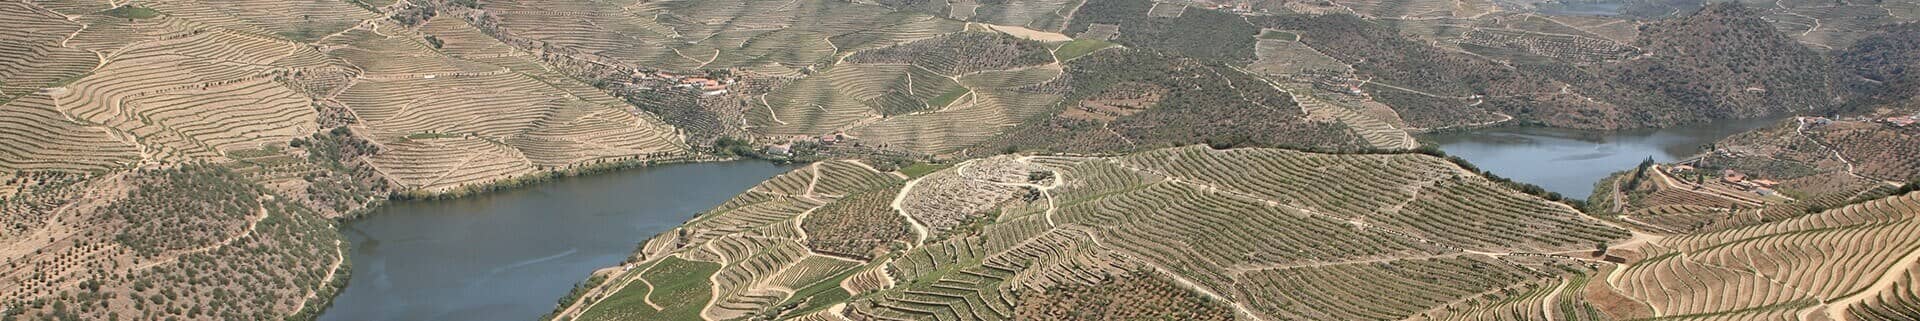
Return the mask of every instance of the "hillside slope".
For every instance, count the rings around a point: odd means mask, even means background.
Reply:
[[[1337,155],[1270,149],[1217,150],[1193,145],[1112,157],[998,156],[966,161],[944,170],[911,179],[836,162],[820,163],[770,180],[676,230],[651,239],[625,268],[604,270],[581,301],[563,305],[558,317],[597,321],[695,312],[708,319],[1044,319],[1062,310],[1091,309],[1110,315],[1221,318],[1237,315],[1271,319],[1366,319],[1416,317],[1471,298],[1561,277],[1594,273],[1598,261],[1586,255],[1596,246],[1626,239],[1629,232],[1584,216],[1572,208],[1507,189],[1439,158],[1417,154]],[[695,300],[680,308],[646,303],[691,292],[661,293],[647,291],[662,265],[717,265],[696,276],[713,300]],[[881,239],[850,257],[814,246],[816,221],[864,224],[872,231],[912,231]],[[1180,310],[1124,311],[1124,307],[1064,306],[1121,298],[1097,295],[1114,287],[1152,290],[1123,298]],[[1317,171],[1347,173],[1339,180],[1314,179]],[[855,221],[840,217],[854,215],[886,219]]]

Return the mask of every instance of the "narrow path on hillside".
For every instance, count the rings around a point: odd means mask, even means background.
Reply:
[[[336,257],[333,263],[327,269],[328,273],[323,276],[318,284],[322,287],[325,287],[333,281],[338,271],[346,260],[346,255],[341,241],[335,240],[334,244],[336,248]],[[308,303],[319,295],[318,288],[313,291],[310,291],[302,297],[301,301],[293,306],[296,313],[304,309]],[[325,309],[323,307],[315,310]],[[344,288],[336,290],[343,290]]]
[[[1853,177],[1867,180],[1878,181],[1897,186],[1901,185],[1900,182],[1881,180],[1864,176],[1857,173],[1855,163],[1849,159],[1838,149],[1820,140],[1814,138],[1806,133],[1807,124],[1805,120],[1801,119],[1796,119],[1796,124],[1795,133],[1801,137],[1831,152],[1834,158],[1842,162],[1845,166],[1845,173]]]
[[[910,248],[916,248],[924,245],[930,235],[928,228],[914,217],[906,212],[902,206],[905,199],[916,185],[925,177],[921,177],[908,180],[896,195],[890,206],[894,211],[906,219],[915,235],[915,241]]]
[[[209,245],[172,253],[167,253],[164,258],[150,262],[138,265],[128,272],[145,270],[163,264],[175,262],[181,257],[215,250],[229,245],[239,240],[250,236],[256,228],[259,222],[267,218],[269,214],[265,207],[262,206],[257,209],[257,215],[247,218],[248,223],[246,227],[238,234]]]

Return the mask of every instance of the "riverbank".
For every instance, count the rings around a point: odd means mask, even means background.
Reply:
[[[1669,162],[1690,157],[1700,152],[1702,146],[1732,135],[1777,123],[1785,118],[1755,118],[1693,124],[1681,127],[1631,129],[1611,131],[1517,126],[1416,135],[1422,142],[1467,160],[1492,173],[1526,183],[1542,186],[1549,191],[1577,199],[1585,199],[1591,196],[1595,184],[1608,175],[1621,170],[1627,170],[1649,158],[1659,162]]]
[[[397,200],[343,222],[339,231],[348,239],[352,278],[315,320],[532,320],[551,310],[553,300],[563,297],[575,283],[593,271],[623,261],[640,241],[671,228],[762,181],[790,169],[770,162],[736,162],[700,161],[611,169],[573,171],[571,175],[545,178],[539,183],[452,198]]]
[[[721,157],[704,154],[693,154],[677,158],[637,160],[633,159],[554,169],[498,180],[489,184],[464,186],[457,190],[437,193],[422,191],[393,192],[385,197],[376,198],[333,219],[338,226],[345,226],[363,220],[371,213],[376,212],[394,202],[444,200],[473,197],[531,187],[536,184],[567,178],[670,165],[715,162],[738,161],[740,157]],[[351,284],[351,256],[343,255],[340,263],[335,268],[329,280],[319,288],[315,289],[313,298],[301,303],[294,314],[290,316],[290,320],[316,320],[331,307],[336,296]]]

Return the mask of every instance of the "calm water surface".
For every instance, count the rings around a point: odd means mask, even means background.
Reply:
[[[554,303],[593,270],[618,264],[645,238],[669,229],[768,178],[788,169],[765,162],[731,162],[672,165],[558,180],[523,189],[453,200],[394,203],[342,228],[351,244],[352,273],[349,285],[319,319],[323,321],[440,320],[534,320],[553,309]]]
[[[1615,131],[1600,131],[1545,128],[1495,128],[1419,136],[1422,141],[1437,144],[1446,153],[1464,158],[1484,170],[1518,181],[1534,184],[1569,197],[1584,198],[1592,194],[1594,184],[1611,173],[1632,168],[1649,157],[1662,162],[1684,159],[1701,151],[1701,146],[1736,133],[1777,123],[1779,118],[1765,119],[1728,120],[1686,125],[1674,128]]]
[[[1552,15],[1594,15],[1598,16],[1613,15],[1619,14],[1626,4],[1624,1],[1619,2],[1607,1],[1559,1],[1545,3],[1538,5],[1539,12],[1543,14]]]

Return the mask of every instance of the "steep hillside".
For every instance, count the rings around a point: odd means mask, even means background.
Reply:
[[[999,156],[968,161],[912,180],[837,162],[820,163],[768,181],[682,227],[651,239],[625,268],[603,270],[581,301],[564,304],[555,317],[588,320],[679,316],[718,319],[1011,319],[1055,315],[1059,309],[1089,309],[1105,315],[1153,315],[1216,319],[1235,315],[1271,319],[1370,319],[1420,316],[1471,298],[1568,276],[1594,273],[1594,260],[1585,256],[1596,245],[1624,240],[1629,232],[1586,217],[1570,207],[1509,190],[1442,159],[1418,154],[1336,155],[1269,149],[1216,150],[1192,145],[1115,157]],[[868,256],[844,257],[806,245],[823,236],[809,228],[815,221],[848,222],[834,215],[904,218],[865,221],[877,230],[910,229],[911,237],[879,239]],[[1108,300],[1132,300],[1161,308],[1147,311],[1097,305]],[[712,299],[660,306],[659,299],[712,292]],[[890,196],[891,206],[860,206],[875,192]],[[1315,180],[1316,172],[1346,173],[1342,180]],[[697,279],[684,288],[657,285]],[[1117,289],[1139,289],[1145,292],[1112,296]],[[863,215],[836,209],[859,208]]]
[[[312,318],[346,279],[334,275],[345,263],[331,218],[358,215],[394,196],[455,195],[595,168],[684,159],[693,156],[670,126],[544,63],[529,52],[506,46],[459,19],[433,19],[432,11],[400,2],[382,7],[342,1],[241,1],[237,2],[149,1],[120,6],[84,1],[0,3],[7,56],[0,69],[0,212],[7,228],[0,230],[0,258],[7,266],[0,292],[8,319],[264,320]]]
[[[1143,50],[1108,49],[1073,60],[1059,79],[1039,86],[1040,90],[1062,90],[1066,103],[1047,116],[1018,126],[1005,136],[973,150],[976,154],[997,153],[1007,150],[1045,150],[1082,153],[1112,153],[1202,143],[1224,146],[1285,146],[1331,150],[1357,150],[1365,142],[1338,122],[1310,118],[1288,93],[1267,80],[1223,64]]]
[[[749,0],[240,0],[31,1],[0,2],[0,265],[0,320],[310,320],[328,305],[347,265],[333,219],[355,217],[394,199],[457,197],[569,175],[667,163],[756,157],[805,163],[650,241],[624,265],[599,272],[555,311],[567,320],[1188,319],[1196,320],[1549,319],[1898,319],[1913,310],[1915,195],[1900,196],[1900,183],[1920,178],[1920,134],[1912,124],[1920,80],[1920,8],[1911,1],[1772,2],[1628,1],[1620,10],[1643,18],[1533,13],[1538,1]],[[1586,212],[1451,160],[1420,153],[1412,133],[1509,125],[1618,129],[1786,114],[1808,116],[1716,142],[1710,153],[1680,164],[1647,164],[1602,182]]]
[[[1589,210],[1618,215],[1624,220],[1650,231],[1675,234],[1729,229],[1785,219],[1885,196],[1907,182],[1920,180],[1920,160],[1911,156],[1920,145],[1920,130],[1886,123],[1886,118],[1849,117],[1845,119],[1803,117],[1781,122],[1773,126],[1740,134],[1715,142],[1709,152],[1677,164],[1656,164],[1616,175],[1600,183]],[[1912,115],[1904,114],[1890,118],[1901,119]]]
[[[1760,117],[1769,114],[1831,110],[1838,100],[1828,58],[1772,28],[1759,12],[1734,4],[1720,4],[1686,15],[1648,23],[1624,39],[1613,31],[1572,18],[1525,16],[1500,16],[1478,21],[1374,21],[1346,15],[1273,15],[1251,20],[1261,27],[1299,35],[1299,43],[1352,67],[1351,75],[1333,74],[1348,84],[1357,83],[1372,99],[1390,105],[1411,128],[1435,128],[1500,122],[1508,115],[1522,122],[1575,128],[1620,128],[1674,125],[1711,119]],[[1597,19],[1617,26],[1628,21]]]
[[[1853,94],[1864,97],[1857,98],[1856,106],[1872,106],[1880,104],[1915,106],[1915,99],[1920,96],[1920,23],[1906,23],[1877,28],[1877,32],[1857,42],[1844,51],[1837,53],[1835,64],[1842,67]]]
[[[1256,319],[1575,320],[1726,316],[1733,318],[1859,320],[1899,319],[1914,295],[1907,290],[1920,242],[1909,230],[1920,213],[1920,194],[1896,195],[1747,225],[1674,236],[1631,233],[1558,204],[1504,189],[1440,159],[1421,155],[1335,155],[1264,149],[1215,150],[1194,145],[1113,157],[1003,156],[975,159],[921,177],[894,176],[840,163],[822,163],[768,181],[678,230],[655,237],[623,268],[600,271],[580,301],[563,304],[554,318],[595,320],[640,317],[861,320],[1171,317],[1186,319]],[[814,219],[842,222],[829,214],[900,218],[871,220],[874,230],[912,231],[871,246],[873,256],[841,257],[808,248]],[[716,294],[669,305],[658,300],[695,294]],[[1309,170],[1344,174],[1339,180],[1316,180]],[[872,201],[871,193],[894,194],[890,207]],[[1115,303],[1155,306],[1144,311]],[[1401,173],[1395,176],[1367,176],[1360,173]]]
[[[1732,4],[1715,4],[1687,16],[1656,22],[1645,26],[1633,45],[1645,52],[1640,56],[1603,68],[1600,74],[1611,83],[1651,95],[1650,101],[1665,102],[1634,114],[1656,124],[1722,118],[1746,118],[1784,112],[1826,110],[1836,98],[1827,78],[1832,67],[1820,54],[1773,30],[1755,10]]]
[[[35,192],[77,194],[77,201],[58,205],[75,209],[52,212],[39,227],[5,234],[11,252],[26,249],[32,253],[10,253],[0,290],[9,304],[5,316],[32,320],[187,319],[277,319],[288,316],[303,318],[313,316],[345,282],[345,255],[333,222],[297,204],[280,199],[236,172],[212,165],[189,165],[145,170]],[[13,201],[5,203],[8,216],[23,214]]]

